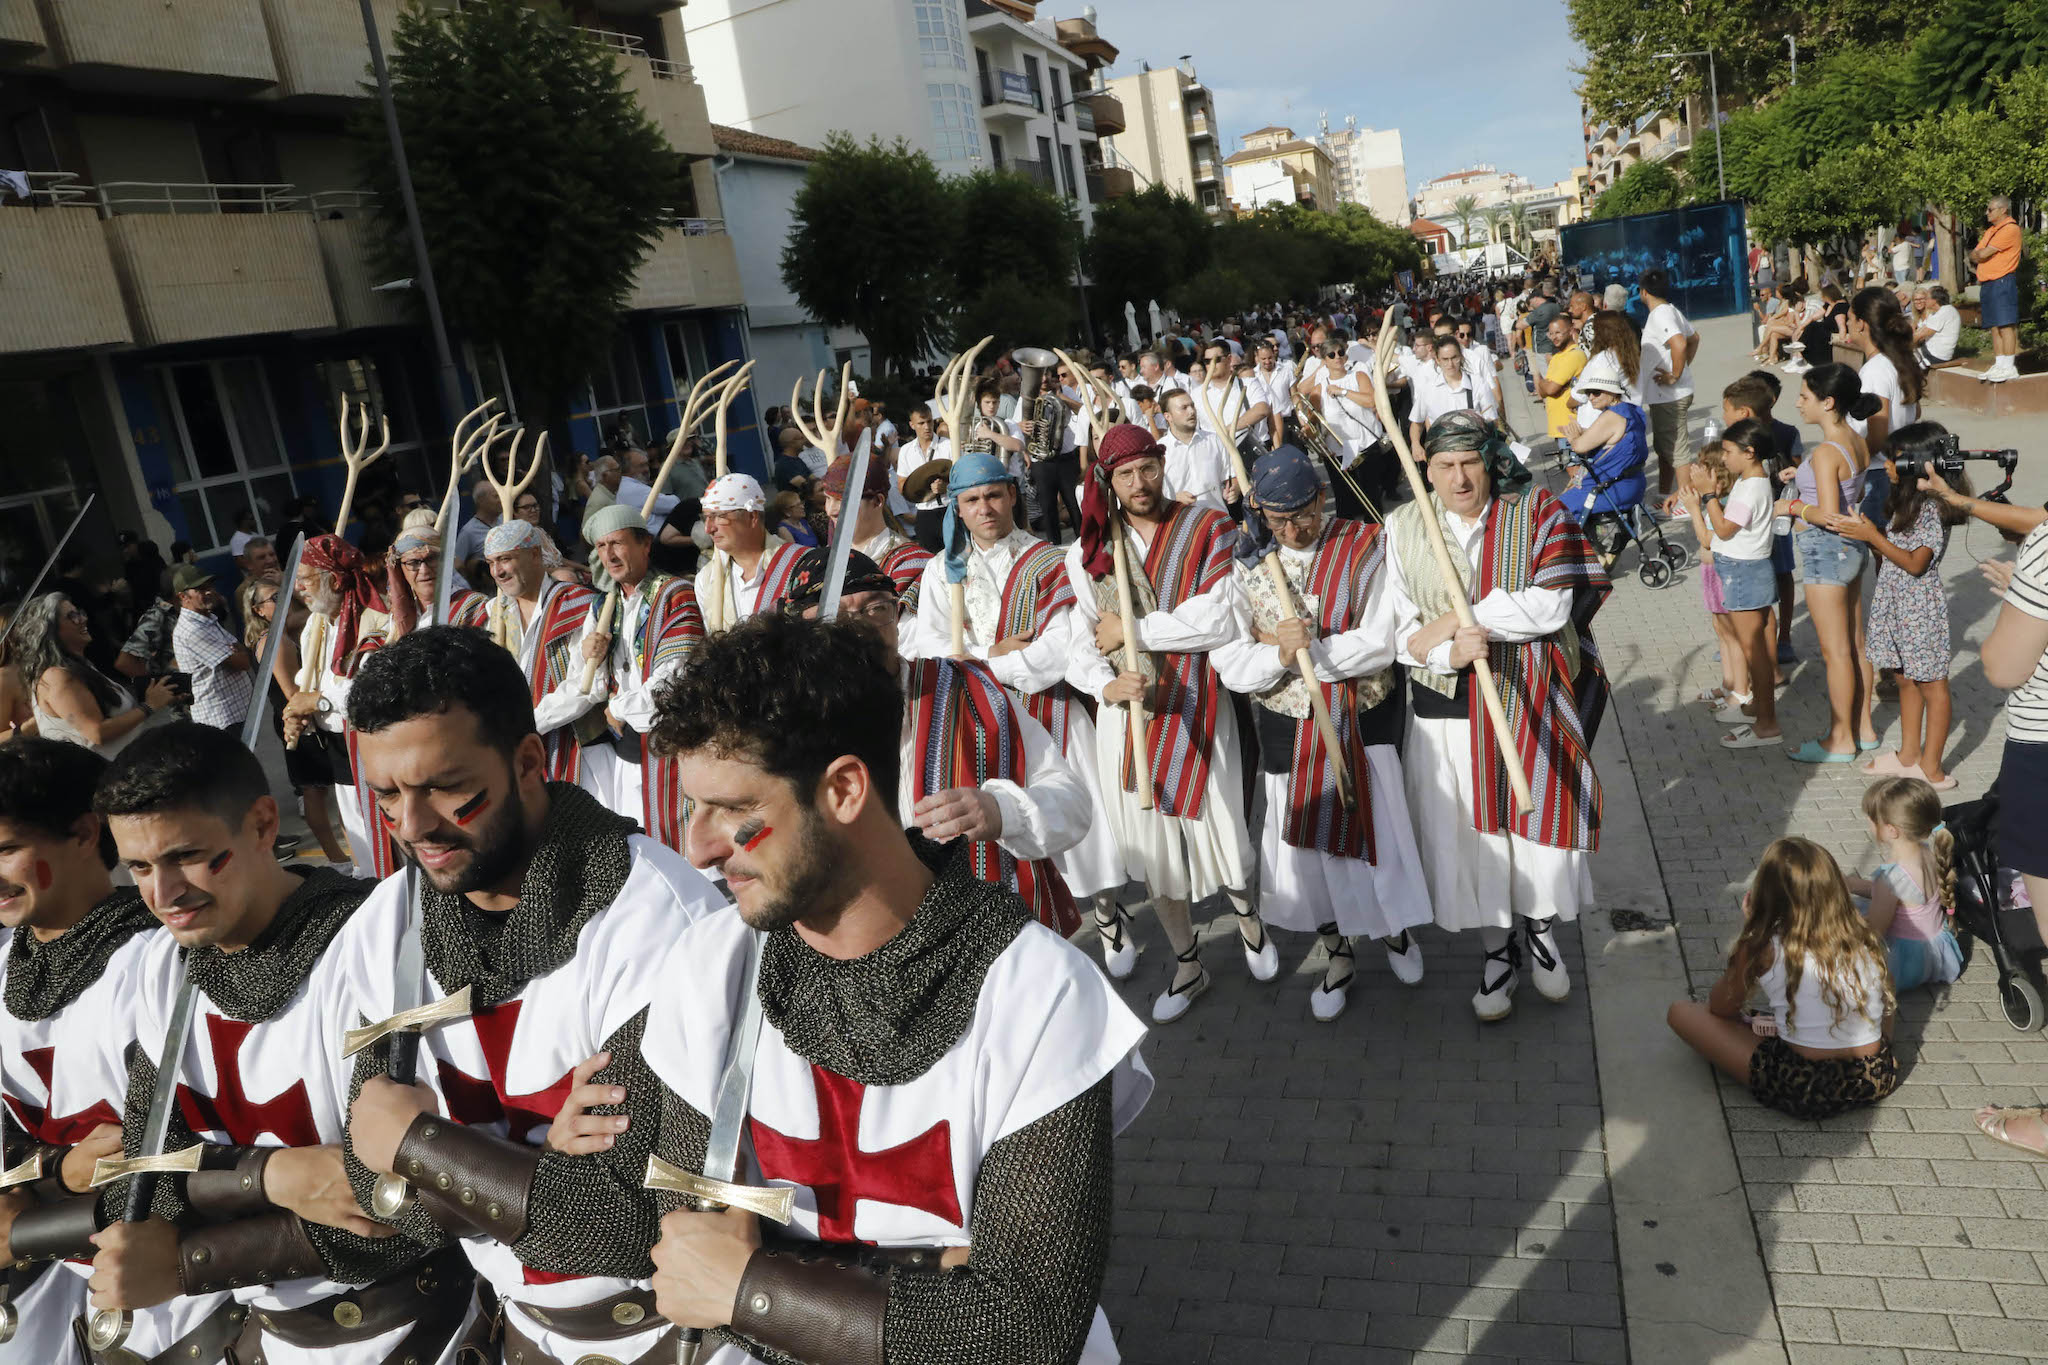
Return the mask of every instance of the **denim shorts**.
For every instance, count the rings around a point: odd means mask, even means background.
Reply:
[[[1776,601],[1775,573],[1769,556],[1752,559],[1739,559],[1717,554],[1713,564],[1719,576],[1723,609],[1729,612],[1763,610],[1772,607]]]
[[[2017,270],[1993,280],[1982,282],[1980,286],[1980,325],[1985,328],[2012,327],[2017,325],[2019,318],[2019,298]]]
[[[1807,529],[1795,533],[1795,552],[1803,581],[1809,586],[1849,586],[1857,581],[1868,559],[1868,550],[1861,544],[1820,529]]]

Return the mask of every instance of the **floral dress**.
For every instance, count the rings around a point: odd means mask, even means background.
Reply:
[[[1939,500],[1926,499],[1913,526],[1903,531],[1885,531],[1890,543],[1905,551],[1931,547],[1934,553],[1926,572],[1916,577],[1881,556],[1867,623],[1868,657],[1875,668],[1896,670],[1915,682],[1944,681],[1948,678],[1952,653],[1948,601],[1938,569],[1948,542],[1948,528],[1941,523]]]

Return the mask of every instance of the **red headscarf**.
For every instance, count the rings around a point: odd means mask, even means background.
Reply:
[[[367,571],[363,557],[357,548],[337,535],[325,534],[309,539],[303,552],[301,564],[337,575],[341,580],[341,597],[334,624],[334,648],[331,657],[332,670],[339,676],[355,651],[362,612],[367,609],[386,611],[386,599],[379,585]]]
[[[1109,538],[1111,489],[1108,482],[1114,468],[1148,457],[1163,457],[1163,448],[1147,429],[1127,422],[1111,426],[1097,444],[1097,456],[1082,489],[1082,515],[1079,533],[1084,571],[1093,577],[1104,577],[1113,570],[1113,552]]]

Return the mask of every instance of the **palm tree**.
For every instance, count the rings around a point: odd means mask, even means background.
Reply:
[[[1470,228],[1473,221],[1478,215],[1478,207],[1476,197],[1468,194],[1458,198],[1453,202],[1452,210],[1460,225],[1460,247],[1469,245]]]
[[[1509,205],[1507,212],[1513,234],[1515,244],[1519,246],[1531,240],[1530,219],[1530,208],[1526,202],[1515,202]]]

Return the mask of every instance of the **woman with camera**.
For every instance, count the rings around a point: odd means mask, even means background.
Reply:
[[[189,691],[180,687],[177,674],[152,678],[139,705],[122,686],[90,665],[83,651],[92,638],[87,616],[61,591],[41,595],[25,609],[18,631],[21,676],[30,686],[32,708],[41,736],[83,745],[110,760],[171,705],[190,700]]]

